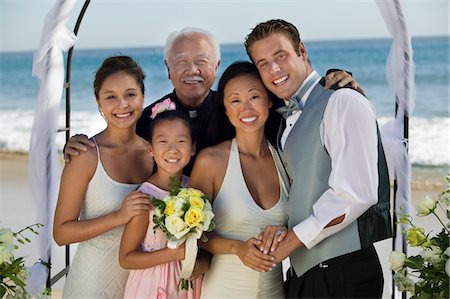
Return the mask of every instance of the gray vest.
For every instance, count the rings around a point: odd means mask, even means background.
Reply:
[[[285,143],[284,151],[279,152],[291,181],[287,211],[289,218],[288,223],[289,229],[307,218],[312,214],[312,207],[320,196],[329,188],[328,181],[331,171],[331,159],[321,142],[320,133],[320,126],[329,98],[334,91],[325,89],[318,83],[313,89],[298,120],[292,129]],[[367,232],[361,236],[359,230],[364,233],[375,222],[366,223],[369,227],[358,227],[358,222],[354,221],[341,231],[326,238],[310,250],[303,248],[294,251],[290,256],[291,263],[298,277],[313,267],[326,260],[356,251],[373,243],[376,238],[366,239]],[[384,207],[380,210],[387,221],[387,227],[383,226],[376,237],[379,241],[390,236],[389,196],[379,203]],[[389,186],[388,177],[383,182],[383,186]],[[378,217],[369,217],[374,221]],[[282,132],[280,128],[279,138]],[[387,169],[386,164],[383,169]]]

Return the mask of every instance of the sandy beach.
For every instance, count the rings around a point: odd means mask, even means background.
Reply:
[[[17,231],[26,226],[35,223],[35,208],[29,187],[28,172],[28,155],[19,153],[0,153],[0,175],[1,179],[0,188],[1,192],[0,205],[0,227],[5,226],[10,227],[13,231]],[[412,201],[413,205],[428,196],[435,196],[444,189],[444,179],[448,169],[431,167],[423,168],[413,167],[412,178]],[[390,293],[391,285],[388,259],[392,246],[392,238],[378,243],[376,245],[383,267],[385,278],[385,290],[383,298],[390,298]],[[30,238],[33,243],[23,245],[15,252],[15,256],[26,256],[27,266],[38,260],[34,238]],[[64,249],[54,244],[53,249],[52,264],[53,262],[52,275],[60,271],[64,266]],[[431,228],[435,231],[440,230],[438,222],[429,221],[433,218],[418,218],[416,224],[424,226],[428,232]],[[53,297],[58,298],[63,285],[63,280],[60,280],[54,287]],[[72,254],[75,250],[75,246],[72,246]]]

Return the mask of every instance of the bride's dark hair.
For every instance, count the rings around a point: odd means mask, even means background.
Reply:
[[[260,80],[261,80],[259,73],[256,67],[253,63],[245,61],[238,61],[231,64],[223,73],[219,81],[216,97],[212,103],[210,111],[208,115],[210,119],[210,125],[207,132],[210,145],[214,145],[230,139],[235,136],[235,129],[226,116],[224,102],[224,90],[230,80],[243,75],[251,75]],[[281,116],[274,110],[280,106],[282,101],[276,98],[276,96],[266,89],[270,100],[274,103],[269,112],[269,117],[266,122],[265,129],[266,138],[272,143],[275,144],[276,137],[281,118]]]

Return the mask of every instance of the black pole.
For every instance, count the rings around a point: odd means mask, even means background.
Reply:
[[[65,131],[66,144],[70,137],[70,125],[71,103],[71,65],[74,47],[73,45],[68,52],[66,67],[66,73],[65,86],[64,86],[66,93],[66,117],[65,128],[59,131]],[[49,268],[49,273],[47,281],[47,288],[49,288],[61,278],[65,275],[67,275],[70,263],[70,245],[65,245],[65,268],[57,274],[51,279],[51,271]],[[74,33],[76,37],[82,20],[91,0],[86,0],[82,8],[78,17],[74,29]]]
[[[74,47],[73,45],[69,50],[67,59],[66,74],[65,89],[66,87],[66,144],[70,137],[70,124],[71,102],[71,80],[70,82],[71,76],[71,65]],[[91,0],[86,0],[83,6],[76,22],[74,30],[74,34],[77,35],[82,20]],[[68,269],[70,262],[70,245],[65,245],[65,265]]]

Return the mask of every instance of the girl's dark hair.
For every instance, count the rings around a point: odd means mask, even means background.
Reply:
[[[259,73],[256,67],[253,63],[246,61],[236,61],[227,68],[222,75],[219,81],[216,97],[211,106],[212,106],[208,116],[210,117],[210,125],[208,128],[208,140],[211,146],[230,139],[235,136],[235,129],[226,115],[224,103],[224,90],[229,81],[241,75],[251,75],[260,80],[261,80]],[[273,105],[269,112],[269,116],[265,126],[265,134],[267,139],[275,145],[279,125],[282,116],[274,110],[282,105],[281,101],[276,96],[266,89],[270,100],[272,101]]]
[[[105,80],[110,76],[118,72],[124,72],[134,78],[138,84],[141,90],[142,94],[144,94],[145,90],[144,82],[146,75],[137,62],[128,56],[113,56],[104,60],[102,64],[98,69],[96,73],[93,85],[95,97],[98,99],[99,97],[99,92]]]
[[[193,139],[193,131],[192,126],[190,120],[183,112],[176,110],[167,110],[157,114],[155,118],[152,120],[150,122],[148,129],[149,142],[151,142],[155,128],[160,122],[168,120],[181,120],[188,127],[191,138],[193,143],[195,142]]]

